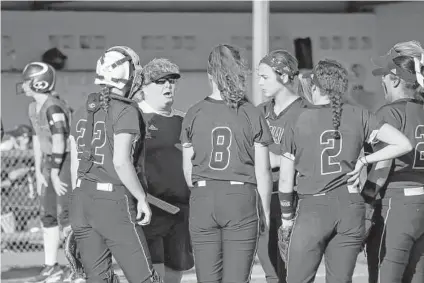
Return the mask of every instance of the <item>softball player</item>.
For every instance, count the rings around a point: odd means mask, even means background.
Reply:
[[[182,155],[179,138],[184,114],[172,108],[177,80],[180,78],[179,67],[165,58],[151,60],[143,69],[144,81],[142,89],[143,93],[143,101],[138,104],[142,111],[148,133],[145,143],[146,150],[145,165],[145,176],[147,180],[149,193],[180,208],[180,212],[174,216],[153,206],[151,223],[144,227],[144,231],[154,267],[167,283],[179,283],[182,278],[183,271],[191,269],[194,264],[191,242],[188,225],[189,215],[188,205],[190,192],[184,178],[182,167]]]
[[[266,221],[269,225],[269,216],[270,196],[272,188],[272,178],[270,169],[268,145],[273,142],[271,133],[264,117],[259,110],[247,101],[246,95],[247,66],[236,47],[228,45],[218,45],[210,52],[207,69],[209,81],[212,87],[212,94],[189,109],[184,119],[181,135],[181,140],[183,147],[183,165],[186,181],[192,189],[190,199],[190,217],[189,226],[194,250],[196,271],[198,282],[249,282],[260,232],[259,200],[262,201]]]
[[[63,227],[69,226],[69,198],[68,189],[71,183],[69,147],[68,141],[70,117],[69,109],[63,101],[56,98],[52,95],[56,81],[56,76],[54,68],[46,63],[38,62],[32,62],[25,66],[22,74],[23,78],[23,83],[19,85],[18,95],[21,91],[35,100],[29,106],[29,116],[34,131],[33,142],[36,176],[37,192],[41,199],[43,238],[45,257],[45,264],[39,275],[32,279],[31,282],[43,282],[47,280],[51,282],[58,281],[62,278],[63,271],[57,262],[57,255],[60,244],[60,231],[59,224]]]
[[[146,241],[141,226],[149,224],[151,213],[143,186],[140,183],[134,163],[138,161],[144,150],[145,125],[137,104],[130,99],[141,86],[141,67],[138,55],[128,47],[117,46],[109,49],[97,62],[95,84],[102,86],[101,92],[90,94],[84,107],[75,112],[71,130],[72,154],[72,175],[76,187],[73,193],[71,220],[75,236],[88,282],[103,282],[108,283],[118,281],[112,270],[112,254],[117,261],[129,282],[160,282],[161,280],[153,268]]]
[[[326,282],[351,282],[357,258],[364,238],[365,220],[365,205],[357,187],[359,182],[358,178],[362,168],[367,164],[403,155],[413,148],[405,136],[391,126],[380,122],[366,110],[342,103],[342,97],[347,90],[347,71],[335,60],[322,60],[317,65],[311,75],[313,80],[312,93],[313,106],[303,109],[298,118],[285,131],[281,148],[281,160],[279,186],[282,215],[282,228],[294,225],[289,246],[287,268],[287,283],[313,282],[323,255],[325,256],[326,274]],[[358,158],[365,142],[371,142],[376,139],[386,142],[389,146],[366,157]],[[299,199],[296,216],[293,220],[293,187],[295,170],[299,173],[297,191]]]
[[[378,110],[377,115],[383,120],[404,133],[409,139],[414,148],[412,152],[395,159],[392,165],[391,161],[379,163],[379,167],[389,170],[388,179],[386,172],[372,172],[370,179],[382,178],[387,181],[380,215],[385,220],[376,223],[373,237],[369,239],[368,246],[369,253],[373,260],[369,260],[370,270],[370,282],[377,282],[379,276],[382,282],[424,282],[424,213],[422,209],[424,205],[424,101],[424,52],[421,48],[421,56],[414,57],[402,55],[392,49],[390,53],[373,61],[379,67],[372,72],[376,76],[381,76],[386,99],[389,103]],[[378,247],[379,261],[375,260],[375,251]],[[382,263],[377,277],[378,263]]]
[[[265,56],[260,62],[258,70],[259,80],[259,84],[263,93],[269,100],[258,106],[261,111],[264,115],[270,128],[274,143],[269,146],[271,167],[273,172],[273,194],[271,198],[271,205],[269,234],[266,232],[260,237],[258,249],[258,256],[267,278],[267,282],[286,282],[286,270],[285,265],[278,251],[278,238],[277,231],[281,224],[281,214],[278,196],[278,183],[280,160],[280,145],[286,124],[297,117],[304,104],[303,99],[298,95],[299,91],[298,64],[297,60],[288,52],[284,50],[276,50]]]

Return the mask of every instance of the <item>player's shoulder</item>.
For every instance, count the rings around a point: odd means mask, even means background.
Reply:
[[[264,113],[259,107],[255,107],[251,102],[246,100],[239,106],[239,110],[245,111],[248,116],[257,116],[264,115]]]
[[[206,110],[206,109],[211,106],[208,104],[206,99],[203,99],[199,101],[190,106],[184,116],[186,118],[191,118],[202,111],[202,110]]]
[[[376,111],[376,115],[381,118],[383,118],[387,115],[402,115],[406,112],[407,102],[406,100],[401,100],[403,101],[397,101],[386,104],[382,106]]]
[[[257,107],[265,116],[272,110],[273,103],[272,99],[265,101],[259,104]]]

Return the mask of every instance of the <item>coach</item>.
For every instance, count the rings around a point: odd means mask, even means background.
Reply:
[[[174,100],[175,88],[177,82],[180,77],[178,66],[166,59],[154,59],[143,68],[144,80],[142,91],[143,100],[138,104],[143,113],[147,128],[146,135],[145,176],[147,180],[149,193],[180,208],[180,212],[175,215],[170,214],[152,206],[152,219],[150,225],[144,227],[145,234],[155,269],[159,272],[166,283],[177,283],[181,281],[183,271],[192,269],[194,262],[188,225],[189,210],[188,206],[190,193],[185,181],[182,168],[182,155],[179,138],[184,114],[172,108]]]

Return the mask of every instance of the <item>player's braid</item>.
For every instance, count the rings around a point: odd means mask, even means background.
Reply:
[[[320,61],[315,68],[314,73],[317,77],[322,95],[327,95],[330,100],[330,105],[332,109],[332,120],[334,131],[334,138],[339,139],[340,135],[339,128],[341,124],[342,114],[343,99],[342,98],[343,94],[347,91],[348,86],[347,71],[340,63],[334,60],[326,59]]]
[[[343,102],[341,93],[335,92],[337,91],[330,90],[329,93],[330,103],[332,110],[332,115],[333,127],[335,131],[334,134],[334,138],[339,140],[340,136],[340,132],[338,130],[340,126],[341,123],[342,107]]]
[[[105,87],[102,88],[100,94],[101,94],[100,99],[100,103],[103,110],[107,112],[108,111],[109,103],[111,98],[110,97],[110,88],[105,86]]]

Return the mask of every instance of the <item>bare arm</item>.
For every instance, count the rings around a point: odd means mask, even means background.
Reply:
[[[124,185],[138,201],[145,201],[146,195],[144,190],[137,175],[136,170],[132,162],[132,158],[133,134],[125,133],[120,133],[114,136],[114,149],[113,161],[114,167],[120,179]]]
[[[183,148],[183,169],[184,175],[186,182],[189,187],[193,187],[192,178],[192,163],[191,161],[194,154],[194,150],[192,146],[186,146],[184,147]]]
[[[256,175],[258,191],[260,195],[264,212],[268,227],[269,227],[270,210],[270,206],[272,190],[272,180],[269,150],[268,147],[258,143],[255,143],[255,175]]]
[[[295,164],[293,159],[285,156],[281,156],[280,161],[280,165],[279,188],[279,193],[282,195],[291,196],[292,197],[294,190],[295,168]],[[282,213],[283,218],[284,217],[288,217],[289,218],[292,213],[292,211],[286,213]],[[287,205],[283,203],[283,200],[280,196],[280,203],[281,207],[285,207]],[[291,206],[289,210],[294,209]]]
[[[79,163],[77,151],[77,147],[76,142],[73,136],[70,136],[70,144],[71,164],[71,173],[72,189],[75,189],[76,187],[77,180],[78,174],[78,169]]]
[[[389,124],[384,124],[377,133],[376,138],[377,139],[387,144],[385,147],[365,157],[367,163],[373,163],[381,161],[388,160],[401,156],[409,152],[413,149],[412,145],[406,136],[398,130]]]
[[[42,174],[41,169],[42,155],[40,143],[38,137],[35,135],[34,134],[32,141],[33,139],[33,149],[34,153],[35,169],[37,174]]]
[[[382,161],[389,161],[394,158],[401,156],[411,151],[413,148],[410,142],[406,136],[392,126],[386,123],[381,127],[375,138],[387,144],[385,147],[369,155],[359,158],[357,162],[353,171],[347,174],[349,176],[353,176],[348,179],[349,183],[353,182],[352,184],[355,188],[359,183],[359,175],[362,169],[365,165]]]

